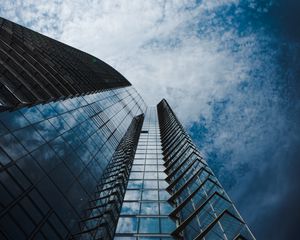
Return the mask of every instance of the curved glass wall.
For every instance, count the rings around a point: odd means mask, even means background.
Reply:
[[[133,118],[135,116],[143,113],[145,108],[144,102],[133,87],[126,87],[67,99],[23,108],[10,112],[0,112],[0,235],[0,239],[20,239],[35,238],[48,239],[65,238],[72,232],[78,232],[78,223],[83,209],[93,194],[96,186],[101,176]]]

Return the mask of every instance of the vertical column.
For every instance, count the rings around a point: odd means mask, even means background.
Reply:
[[[159,128],[156,108],[148,108],[145,115],[145,119],[140,137],[131,172],[116,232],[115,239],[172,239],[170,234],[175,228],[175,223],[169,217],[170,212],[173,210],[171,206],[167,201],[171,195],[165,189],[169,186],[165,180],[167,175],[164,172],[165,168],[162,154]]]
[[[171,212],[170,217],[178,221],[178,226],[171,234],[174,238],[191,240],[198,239],[222,239],[226,240],[233,239],[255,239],[240,215],[209,167],[189,137],[166,101],[162,100],[158,105],[158,112],[160,127],[162,138],[163,153],[165,161],[166,171],[168,177],[165,179],[169,182],[168,192],[172,195],[168,201],[176,208]]]
[[[126,133],[122,139],[115,152],[110,163],[106,169],[102,178],[97,187],[97,191],[95,194],[95,198],[91,200],[88,208],[86,211],[85,217],[81,220],[81,232],[73,236],[72,239],[112,239],[114,234],[126,188],[127,183],[133,160],[143,120],[143,115],[139,115],[133,119]]]

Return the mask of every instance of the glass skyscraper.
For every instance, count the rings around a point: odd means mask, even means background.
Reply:
[[[122,75],[99,59],[4,19],[0,18],[0,239],[116,239],[123,240],[152,239],[255,239],[224,190],[165,100],[161,101],[157,106],[147,107],[140,95]]]

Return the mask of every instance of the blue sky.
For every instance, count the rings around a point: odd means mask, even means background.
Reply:
[[[154,1],[95,1],[91,0],[21,1],[2,0],[0,6],[0,15],[9,19],[92,54],[110,64],[122,73],[137,89],[149,104],[156,104],[161,98],[166,98],[186,127],[237,206],[242,215],[258,239],[289,239],[297,234],[297,223],[300,219],[300,210],[298,204],[300,200],[299,178],[300,174],[300,82],[300,31],[297,25],[300,21],[300,3],[296,0],[250,0]]]

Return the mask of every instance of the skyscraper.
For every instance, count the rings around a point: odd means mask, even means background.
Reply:
[[[0,19],[0,163],[0,239],[178,239],[255,239],[209,167],[176,117],[166,100],[162,100],[156,107],[147,107],[138,93],[122,75],[99,59],[6,20]]]

